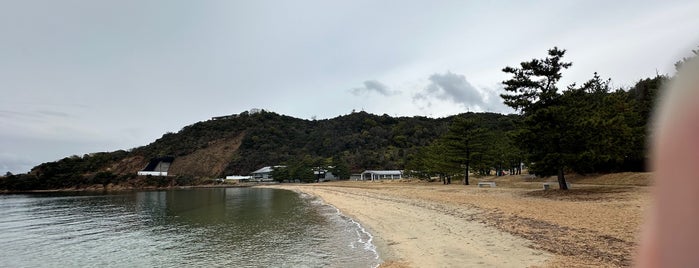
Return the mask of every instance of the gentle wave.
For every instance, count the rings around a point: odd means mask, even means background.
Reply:
[[[352,218],[345,215],[341,212],[339,208],[325,202],[321,199],[308,194],[302,192],[298,192],[302,197],[310,199],[318,205],[329,207],[335,211],[334,215],[343,221],[354,227],[353,230],[356,235],[356,240],[348,245],[351,248],[357,248],[356,243],[360,244],[362,249],[371,253],[373,257],[376,262],[372,267],[376,268],[381,264],[380,256],[375,245],[373,243],[374,238],[372,234],[365,229],[360,223]]]

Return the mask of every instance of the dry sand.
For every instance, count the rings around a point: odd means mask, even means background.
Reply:
[[[498,183],[498,187],[492,189],[454,184],[403,182],[343,182],[312,184],[282,184],[275,187],[304,192],[318,197],[362,223],[375,237],[385,267],[608,267],[629,266],[636,246],[636,239],[644,210],[649,204],[649,186],[637,186],[574,184],[574,189],[568,192],[538,190],[541,181],[528,181],[522,177],[510,176],[506,179],[487,178]]]

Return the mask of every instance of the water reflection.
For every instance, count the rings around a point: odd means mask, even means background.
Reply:
[[[134,192],[116,194],[62,193],[0,196],[0,250],[1,266],[17,267],[110,266],[218,266],[229,265],[238,267],[283,266],[307,266],[364,267],[376,262],[373,253],[347,246],[355,242],[357,230],[335,214],[332,208],[311,205],[309,200],[301,198],[293,192],[272,189],[240,188],[210,189]]]

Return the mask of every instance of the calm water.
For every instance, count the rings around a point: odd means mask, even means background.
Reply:
[[[218,188],[109,194],[61,193],[21,195],[0,195],[0,267],[82,267],[86,266],[135,267],[229,266],[235,267],[375,267],[379,261],[371,241],[371,236],[352,220],[339,214],[335,208],[321,204],[317,200],[286,190],[249,188]]]

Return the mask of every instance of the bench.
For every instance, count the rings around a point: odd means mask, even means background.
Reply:
[[[549,188],[553,185],[557,186],[560,184],[557,182],[544,182],[543,185],[543,189],[546,190],[551,189]],[[571,189],[572,185],[570,183],[566,182],[568,189]]]
[[[483,186],[487,186],[485,185],[492,187],[490,188],[495,187],[496,187],[496,183],[494,182],[479,182],[478,185],[479,188]]]

